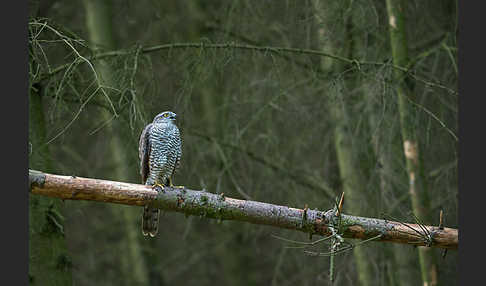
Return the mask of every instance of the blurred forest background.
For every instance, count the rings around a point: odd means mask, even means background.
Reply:
[[[457,1],[339,0],[313,1],[76,1],[29,1],[29,167],[51,173],[139,183],[138,138],[143,128],[159,111],[176,111],[184,141],[182,163],[173,183],[231,197],[291,206],[325,210],[333,207],[334,198],[346,192],[345,214],[415,222],[415,215],[425,224],[438,226],[440,209],[444,210],[444,225],[458,229],[457,211],[458,79],[457,54]],[[63,201],[31,195],[29,203],[29,279],[33,285],[329,285],[329,257],[312,257],[273,236],[308,242],[310,238],[305,233],[231,221],[218,221],[168,212],[161,216],[158,236],[154,240],[141,235],[141,207],[82,201]],[[453,285],[457,282],[457,251],[449,251],[443,259],[441,250],[386,243],[371,242],[335,257],[335,285]],[[416,171],[418,197],[410,194],[409,172]],[[404,155],[404,140],[411,137],[410,155],[419,150],[417,160]],[[328,244],[315,244],[314,251],[328,252]],[[390,26],[405,28],[390,34]],[[197,43],[191,47],[171,43]],[[291,46],[297,51],[277,51]],[[244,50],[238,45],[254,45]],[[411,69],[406,74],[398,66]]]

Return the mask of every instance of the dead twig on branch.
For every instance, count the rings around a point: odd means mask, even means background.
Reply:
[[[221,220],[234,220],[295,230],[317,235],[328,236],[333,234],[330,228],[331,222],[336,213],[336,208],[325,211],[306,209],[301,209],[261,202],[235,199],[207,192],[187,189],[168,188],[163,192],[158,193],[149,186],[137,184],[71,176],[55,175],[29,169],[30,194],[41,195],[67,200],[87,200],[141,206],[148,204],[166,211],[173,211],[198,216]],[[399,222],[340,214],[340,228],[342,237],[365,240],[374,238],[374,241],[382,241],[455,250],[458,246],[458,229],[433,226],[419,226],[415,224],[404,224]],[[433,241],[425,241],[409,228],[417,229],[426,228]]]

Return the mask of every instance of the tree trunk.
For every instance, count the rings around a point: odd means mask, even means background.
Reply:
[[[120,264],[120,274],[124,276],[125,285],[148,285],[148,271],[145,265],[145,261],[142,255],[140,242],[141,232],[141,227],[137,222],[141,223],[141,209],[135,209],[114,205],[109,207],[113,217],[119,220],[120,224],[124,225],[123,232],[123,236],[115,247],[119,249],[117,254],[112,257],[118,261],[113,261],[113,264]],[[115,50],[116,46],[112,26],[111,1],[107,0],[85,0],[86,20],[86,25],[89,36],[90,42],[96,50],[99,48],[103,50]],[[127,158],[126,154],[130,152],[138,152],[136,148],[132,150],[127,150],[121,140],[120,135],[116,128],[125,128],[126,126],[117,125],[114,119],[103,128],[108,142],[109,155],[106,159],[106,165],[112,167],[111,173],[114,178],[125,180],[131,178],[131,172],[126,166]],[[112,69],[108,61],[100,60],[95,67],[102,84],[109,87],[117,87],[114,78],[115,73]],[[113,115],[105,109],[101,109],[100,117],[103,123],[111,120]]]
[[[29,195],[29,284],[34,285],[72,285],[72,267],[71,259],[68,255],[64,233],[64,223],[62,201],[46,197],[35,196]],[[29,158],[29,168],[40,168],[52,171],[53,169],[49,149],[49,145],[45,145],[46,139],[46,131],[41,93],[41,85],[37,85],[29,88],[29,140],[32,152]]]
[[[354,213],[361,213],[364,206],[363,204],[366,200],[366,182],[358,156],[359,151],[356,147],[352,132],[354,122],[352,116],[351,108],[352,102],[350,94],[346,94],[346,90],[352,90],[355,80],[347,78],[346,87],[341,86],[339,78],[336,85],[328,90],[331,95],[329,112],[333,123],[335,125],[334,134],[334,142],[342,185],[342,190],[346,195],[346,211]],[[333,54],[345,57],[349,57],[353,50],[352,19],[349,15],[345,16],[343,12],[350,3],[346,2],[324,4],[320,1],[313,1],[318,21],[317,36],[319,45],[321,50],[328,49]],[[353,251],[357,268],[359,284],[364,286],[373,285],[373,274],[370,261],[365,248],[355,248]],[[321,59],[321,64],[322,70],[330,71],[340,77],[342,72],[350,65],[335,61],[330,64],[327,59]],[[329,22],[330,13],[334,13],[343,14],[343,21],[337,24]],[[336,19],[336,17],[330,17]]]
[[[394,192],[395,188],[390,178],[401,176],[394,171],[397,167],[393,156],[396,144],[395,135],[390,133],[394,129],[395,123],[393,118],[396,114],[389,110],[384,116],[385,120],[379,118],[382,113],[380,109],[385,107],[378,105],[378,97],[383,91],[372,88],[370,83],[363,88],[368,102],[369,114],[369,122],[372,132],[372,143],[375,156],[379,166],[379,179],[380,201],[377,207],[380,213],[384,212],[387,213],[395,211],[387,208],[393,202],[388,198],[395,197]],[[414,262],[412,260],[416,259],[416,255],[412,255],[412,252],[408,249],[401,245],[389,245],[384,248],[385,263],[389,281],[387,285],[392,285],[409,286],[416,285],[415,277],[417,276],[411,266]],[[395,201],[401,198],[399,193]],[[386,133],[381,131],[386,129]]]
[[[418,137],[416,129],[417,115],[416,110],[411,102],[415,101],[415,96],[406,74],[399,70],[395,69],[394,72],[395,82],[397,85],[397,96],[400,119],[403,144],[409,182],[409,190],[411,198],[413,212],[421,221],[429,223],[433,221],[430,211],[430,199],[428,193],[419,151]],[[409,63],[407,45],[404,15],[404,2],[400,0],[386,0],[388,19],[393,60],[394,64],[403,67],[407,67]],[[429,248],[419,247],[418,251],[423,284],[425,286],[437,285],[437,266],[434,255]]]
[[[29,195],[29,285],[72,285],[72,267],[71,258],[68,253],[64,232],[63,206],[62,202],[56,199]],[[43,96],[43,84],[33,84],[29,78],[29,144],[30,148],[29,155],[29,168],[41,168],[50,171],[54,171],[49,148],[46,144],[46,130],[42,96]],[[46,11],[52,5],[52,1],[29,1],[29,18],[41,17],[46,15]],[[33,54],[33,47],[29,46],[31,72],[35,71],[38,65]]]

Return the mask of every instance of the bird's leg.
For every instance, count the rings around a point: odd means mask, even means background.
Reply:
[[[169,186],[172,188],[184,189],[186,187],[184,186],[174,186],[172,180],[173,179],[169,177]]]
[[[164,192],[164,187],[163,185],[156,182],[156,184],[155,182],[152,186],[152,189],[156,190],[158,192]]]

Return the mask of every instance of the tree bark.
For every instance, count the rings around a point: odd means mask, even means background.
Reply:
[[[397,87],[397,96],[401,127],[403,146],[409,180],[409,190],[411,198],[413,213],[423,222],[428,222],[432,221],[430,210],[430,201],[420,156],[419,149],[418,138],[416,128],[417,116],[415,108],[409,101],[413,102],[415,98],[408,76],[402,71],[394,70],[394,76]],[[409,64],[405,25],[404,12],[404,2],[400,0],[387,0],[386,2],[393,60],[394,64],[405,67]],[[436,258],[429,248],[418,247],[418,251],[423,284],[425,286],[430,286],[437,285],[437,269]]]
[[[29,195],[29,284],[34,285],[72,285],[72,266],[71,259],[68,254],[64,233],[63,209],[61,201],[52,198],[35,196]],[[46,170],[52,170],[52,163],[50,159],[49,145],[45,145],[46,139],[45,125],[41,94],[41,86],[37,85],[34,89],[32,86],[29,90],[29,143],[31,144],[32,152],[29,158],[29,167],[42,168]]]
[[[346,193],[347,209],[352,212],[359,213],[364,209],[367,195],[366,184],[363,167],[359,159],[359,153],[361,149],[355,147],[360,145],[352,133],[356,121],[352,111],[353,105],[352,95],[346,91],[353,90],[357,79],[352,75],[346,78],[346,86],[344,87],[339,83],[340,79],[337,79],[337,87],[330,87],[329,113],[334,125],[334,142],[343,192]],[[314,1],[314,6],[318,21],[318,42],[322,50],[326,49],[339,56],[349,58],[353,58],[355,38],[353,34],[353,20],[352,13],[343,13],[352,3],[347,1],[324,4],[320,1]],[[355,248],[354,253],[358,276],[359,284],[365,286],[373,285],[373,273],[369,257],[364,248]],[[350,65],[344,62],[336,61],[329,63],[321,57],[321,68],[325,71],[331,71],[339,77]],[[329,16],[335,13],[343,17]],[[342,21],[336,20],[342,17]]]
[[[86,200],[140,206],[148,204],[163,210],[183,213],[187,215],[199,216],[221,220],[233,220],[285,228],[323,236],[330,235],[329,222],[333,219],[334,211],[323,211],[307,209],[301,209],[254,201],[234,199],[227,197],[222,194],[215,194],[204,191],[166,187],[163,191],[159,192],[146,185],[70,176],[55,175],[33,170],[29,170],[30,193],[67,200]],[[372,218],[361,217],[341,214],[341,227],[342,237],[364,240],[375,238],[374,241],[392,242],[420,246],[424,246],[428,243],[423,238],[421,229],[419,225]],[[458,229],[442,228],[431,226],[424,226],[432,235],[432,242],[429,247],[457,250],[458,244]]]
[[[125,285],[144,285],[148,284],[148,272],[142,255],[141,246],[137,235],[142,232],[135,222],[140,222],[141,212],[137,212],[132,209],[115,206],[110,206],[109,210],[112,212],[114,218],[122,221],[124,234],[115,247],[119,247],[120,251],[117,257],[120,258],[120,274],[124,274]],[[115,50],[116,46],[115,36],[113,32],[112,23],[111,0],[85,0],[84,2],[86,13],[86,25],[90,41],[93,46],[94,50]],[[119,132],[114,128],[115,121],[104,126],[108,143],[109,155],[105,165],[112,166],[111,174],[114,178],[121,179],[126,179],[130,178],[131,173],[123,162],[127,162],[125,148],[121,141]],[[95,67],[97,72],[100,77],[100,82],[109,87],[116,87],[115,73],[107,60],[100,60]],[[101,108],[100,119],[104,122],[111,121],[113,115],[107,110]]]
[[[380,199],[377,208],[380,212],[394,212],[383,207],[389,206],[390,200],[385,199],[394,193],[394,186],[391,181],[391,177],[400,176],[395,173],[396,166],[393,154],[396,144],[394,139],[392,143],[389,137],[394,137],[389,130],[394,130],[393,125],[390,121],[394,121],[395,113],[386,115],[390,120],[379,121],[380,109],[384,107],[377,103],[377,94],[381,94],[382,91],[374,90],[370,84],[365,86],[363,89],[366,95],[369,107],[369,123],[372,131],[374,130],[372,137],[372,144],[376,159],[379,165],[379,179]],[[382,262],[386,265],[387,276],[389,281],[387,285],[394,286],[406,286],[417,285],[413,278],[417,276],[410,266],[411,264],[415,263],[416,257],[416,253],[410,251],[402,245],[395,244],[384,248],[384,255],[386,259]],[[382,130],[388,130],[382,134]]]

